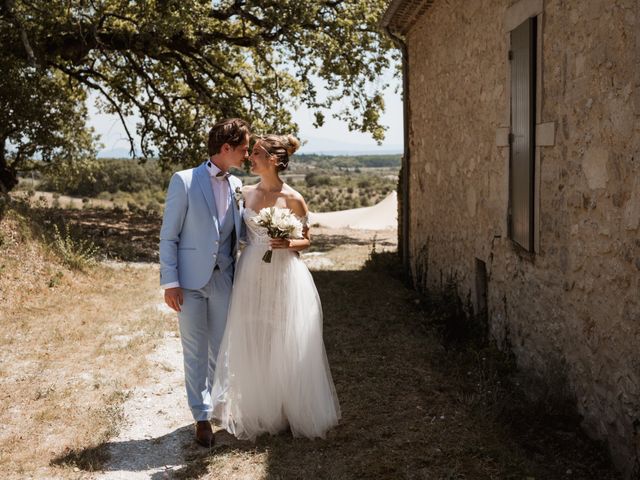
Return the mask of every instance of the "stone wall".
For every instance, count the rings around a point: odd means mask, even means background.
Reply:
[[[491,332],[499,344],[512,348],[522,369],[552,385],[565,384],[575,397],[586,431],[608,442],[614,461],[629,478],[639,478],[640,430],[640,2],[636,0],[520,0],[451,0],[436,2],[408,32],[410,129],[410,258],[415,281],[422,288],[441,288],[446,281],[456,282],[461,296],[477,306],[477,259],[485,262],[487,275],[487,314]],[[543,9],[538,18],[540,35],[537,122],[541,124],[540,145],[536,149],[536,254],[524,254],[508,240],[507,221],[508,193],[508,152],[504,139],[509,126],[508,34],[506,26],[513,14],[538,5]]]

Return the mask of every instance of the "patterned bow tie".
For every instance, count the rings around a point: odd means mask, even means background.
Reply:
[[[219,171],[219,172],[215,174],[215,177],[220,180],[228,179],[227,178],[231,175],[227,172]],[[211,162],[207,162],[207,166],[210,168],[212,168],[212,166]]]

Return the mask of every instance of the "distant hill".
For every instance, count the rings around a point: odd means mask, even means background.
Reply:
[[[130,158],[130,148],[116,148],[114,149],[107,149],[99,151],[96,158],[100,158],[119,159]]]
[[[297,153],[295,157],[297,159],[304,157],[309,158],[311,163],[315,163],[318,159],[344,159],[348,158],[363,159],[369,158],[373,159],[394,158],[400,159],[402,155],[399,151],[401,149],[390,149],[387,151],[378,152],[337,150],[333,151],[324,151],[320,153],[307,153],[303,147],[304,153]],[[105,149],[98,152],[97,158],[124,159],[130,158],[130,150],[127,148],[117,148],[113,149]],[[367,165],[371,167],[381,165]],[[395,165],[383,165],[386,166],[396,166]],[[358,166],[362,167],[366,165],[359,165]]]
[[[312,165],[317,168],[328,169],[341,168],[345,169],[364,168],[400,168],[402,155],[398,153],[393,153],[389,154],[338,155],[322,154],[297,154],[293,157],[293,161],[299,165]],[[118,149],[114,150],[105,150],[98,154],[98,158],[105,160],[126,160],[130,158],[126,149]]]

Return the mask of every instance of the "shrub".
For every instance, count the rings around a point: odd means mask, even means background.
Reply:
[[[142,210],[135,201],[128,201],[127,203],[127,207],[130,212],[135,213],[141,213],[141,209]]]
[[[98,248],[92,242],[81,239],[74,239],[71,234],[67,223],[65,226],[65,232],[63,236],[55,223],[53,226],[54,229],[52,246],[54,250],[66,265],[75,270],[83,270],[95,263],[95,258],[98,252]]]
[[[325,175],[321,175],[315,172],[310,172],[305,175],[305,181],[308,187],[323,186],[328,186],[332,184],[331,176]]]
[[[58,165],[47,170],[44,175],[42,187],[45,190],[54,191],[70,195],[95,197],[103,192],[115,193],[119,191],[125,192],[156,191],[164,191],[170,178],[170,172],[162,172],[156,161],[151,160],[142,164],[136,160],[122,159],[95,159],[75,162],[70,165]]]
[[[158,190],[160,191],[156,191],[153,197],[159,204],[163,205],[165,201],[165,197],[166,195],[164,191],[162,190],[163,191]]]
[[[61,280],[63,277],[63,272],[59,271],[52,277],[51,277],[48,284],[49,288],[53,288],[59,285]]]
[[[159,215],[162,211],[162,205],[156,201],[150,201],[146,206],[146,208],[147,214],[154,215]]]

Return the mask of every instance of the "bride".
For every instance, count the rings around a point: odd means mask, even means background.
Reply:
[[[289,427],[293,435],[311,438],[324,437],[327,430],[336,425],[340,417],[340,408],[329,368],[322,336],[322,311],[319,297],[311,275],[298,253],[310,245],[307,207],[303,197],[280,179],[279,173],[287,168],[290,156],[299,148],[300,142],[293,136],[266,135],[257,139],[250,157],[252,172],[260,176],[260,183],[243,188],[244,207],[243,216],[247,232],[247,243],[238,262],[225,332],[217,359],[212,396],[214,407],[213,416],[221,426],[238,438],[253,440],[263,432],[274,434]],[[263,207],[289,208],[303,224],[303,239],[270,239],[265,229],[252,219]],[[262,257],[269,246],[273,251],[271,264],[263,262]]]

